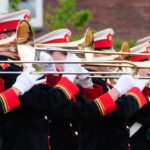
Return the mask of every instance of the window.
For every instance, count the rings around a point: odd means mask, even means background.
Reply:
[[[31,17],[30,22],[32,26],[36,28],[40,28],[43,27],[43,0],[24,0],[18,5],[20,6],[18,6],[20,10],[25,9],[29,9],[31,12]]]
[[[8,0],[0,0],[0,8],[1,6],[0,11],[0,15],[8,13],[9,7]]]

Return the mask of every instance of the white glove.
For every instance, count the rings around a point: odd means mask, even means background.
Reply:
[[[21,95],[23,94],[32,88],[34,85],[39,84],[46,81],[47,80],[43,79],[37,80],[43,76],[44,75],[38,74],[30,74],[34,71],[32,70],[36,70],[33,68],[29,68],[31,69],[26,69],[17,77],[16,81],[13,85],[13,87],[17,88],[21,93]]]
[[[37,64],[45,71],[56,72],[56,69],[54,64]],[[53,61],[53,58],[48,54],[44,52],[40,52],[40,61],[46,61],[50,62]]]
[[[120,93],[120,97],[121,96],[124,94],[135,85],[135,79],[130,75],[124,75],[120,76],[120,77],[117,81],[116,85],[114,86],[118,91]]]
[[[87,77],[89,76],[87,75],[80,75],[79,77],[79,81],[78,81],[80,85],[84,88],[91,88],[93,85],[92,79]],[[81,72],[87,72],[88,74],[89,71],[82,67],[81,70]]]
[[[148,84],[149,80],[147,79],[135,79],[135,83],[136,81],[135,86],[136,87],[140,89],[140,91],[143,91],[144,87]]]
[[[64,64],[64,72],[71,72],[69,73],[73,72],[71,73],[76,72],[81,72],[81,65],[79,64]],[[80,60],[75,54],[69,53],[68,54],[66,60],[67,61],[71,61],[75,62],[76,61],[80,61]],[[69,79],[70,81],[74,82],[74,81],[76,77],[76,75],[71,74],[73,75],[66,75],[68,74],[62,76],[65,77]]]

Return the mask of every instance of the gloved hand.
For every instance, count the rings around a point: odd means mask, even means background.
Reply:
[[[21,95],[23,94],[32,88],[34,85],[39,84],[46,81],[45,79],[39,79],[41,80],[37,80],[43,76],[44,75],[38,74],[32,74],[33,70],[34,71],[36,70],[33,68],[26,69],[28,68],[26,68],[17,78],[15,84],[14,82],[13,87],[17,88],[21,93]]]
[[[150,81],[147,79],[135,79],[135,83],[136,81],[135,86],[135,87],[139,88],[142,92],[144,88],[148,83]]]
[[[89,76],[87,75],[80,75],[79,77],[79,81],[78,81],[80,85],[84,88],[91,88],[93,85],[92,79],[87,77]],[[89,71],[82,67],[81,68],[81,72],[87,72],[88,74]]]
[[[126,93],[129,89],[133,87],[135,84],[136,83],[134,77],[133,79],[132,75],[124,75],[120,76],[120,77],[117,81],[116,85],[114,86],[118,91],[120,93],[120,97],[121,96]]]
[[[56,72],[56,68],[54,64],[38,64],[42,69],[44,71]],[[53,61],[53,58],[48,54],[44,52],[40,52],[40,61],[48,61],[49,62]]]
[[[81,65],[79,64],[64,64],[64,72],[71,72],[69,73],[73,72],[71,73],[76,72],[81,72]],[[75,54],[69,53],[68,54],[66,58],[66,61],[71,61],[75,62],[76,61],[80,61],[80,60]],[[74,82],[75,79],[77,75],[72,75],[74,74],[70,75],[66,75],[68,74],[62,76],[65,77],[69,79],[70,81]]]

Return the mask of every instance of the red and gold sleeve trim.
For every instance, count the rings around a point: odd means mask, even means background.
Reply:
[[[114,101],[111,96],[107,93],[104,94],[98,98],[93,101],[96,103],[96,104],[101,114],[104,116],[112,112],[116,109],[116,105]]]
[[[11,89],[9,89],[5,91],[0,94],[0,102],[2,106],[4,113],[6,113],[10,111],[15,108],[20,106],[20,102],[17,95],[16,94],[13,89],[9,88]]]
[[[62,75],[55,76],[55,75],[48,74],[47,77],[47,84],[50,86],[55,86],[60,80],[62,76]]]
[[[147,104],[148,101],[147,100],[144,95],[140,90],[139,88],[135,87],[132,88],[128,91],[126,95],[128,96],[129,95],[134,97],[137,102],[139,106],[139,108],[143,107],[146,103]]]
[[[79,88],[69,80],[65,77],[62,77],[62,78],[55,87],[56,88],[58,88],[63,91],[70,101],[73,97],[74,98],[75,95],[79,92]]]

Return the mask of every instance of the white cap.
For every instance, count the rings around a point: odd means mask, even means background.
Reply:
[[[114,34],[114,30],[111,28],[107,28],[107,29],[100,31],[94,34],[94,48],[97,49],[112,48],[113,46],[112,42],[112,38]]]
[[[145,42],[150,42],[150,36],[148,36],[143,38],[142,38],[138,40],[137,39],[137,44],[141,44]]]
[[[53,31],[38,38],[34,41],[36,44],[40,44],[53,43],[60,43],[69,42],[70,40],[71,35],[71,31],[68,29],[59,29],[54,31]]]
[[[10,13],[5,15],[1,15],[0,18],[0,33],[6,32],[9,31],[16,29],[18,25],[21,20],[27,20],[29,19],[30,11],[28,10],[20,10],[22,11],[13,12],[15,13]]]
[[[146,53],[150,54],[150,42],[146,42],[141,44],[140,44],[134,47],[133,47],[130,49],[131,53]],[[135,55],[131,56],[130,60],[133,61],[139,61],[143,60],[148,59],[150,58],[150,56],[144,56]]]

